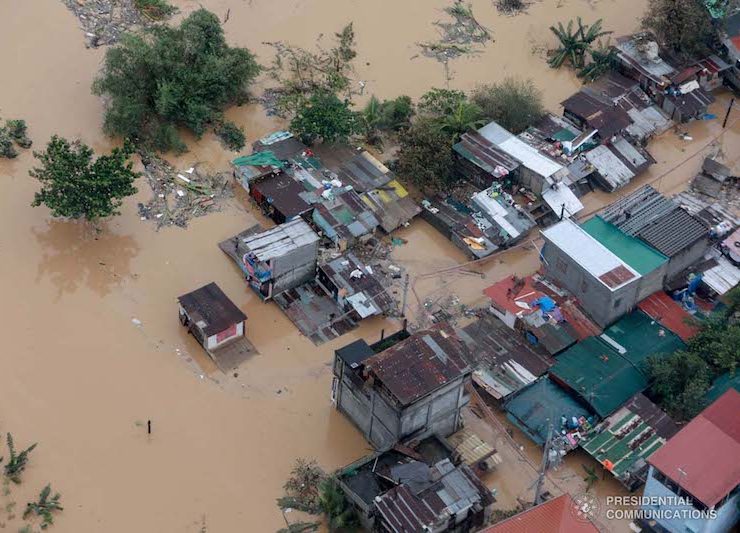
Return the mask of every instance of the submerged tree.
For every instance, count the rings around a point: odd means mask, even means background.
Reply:
[[[207,129],[222,122],[222,111],[228,106],[246,101],[248,85],[259,72],[260,68],[251,52],[244,48],[232,48],[227,45],[220,22],[212,12],[201,9],[192,13],[177,27],[157,26],[140,35],[126,35],[118,45],[108,50],[100,73],[93,85],[93,93],[105,97],[106,107],[104,127],[108,134],[129,138],[161,151],[186,149],[176,129],[180,127],[189,129],[199,138]]]
[[[345,142],[352,136],[362,131],[362,124],[359,114],[351,110],[348,101],[342,101],[333,93],[318,92],[301,105],[291,123],[291,130],[299,136],[305,143],[310,144],[319,141],[326,143]]]
[[[20,476],[27,466],[29,453],[37,446],[36,442],[24,450],[16,452],[12,436],[9,432],[6,439],[9,455],[8,461],[4,467],[4,470],[6,477],[15,483],[20,483]]]
[[[42,518],[41,529],[46,529],[53,524],[53,513],[64,510],[60,503],[61,494],[57,492],[52,495],[50,483],[41,490],[38,501],[27,503],[23,516],[23,520],[27,519],[32,515],[36,515]]]
[[[344,532],[359,529],[360,524],[357,514],[347,500],[344,493],[335,478],[330,477],[323,480],[320,485],[320,490],[319,499],[322,510],[327,516],[330,531]]]
[[[76,219],[82,218],[91,221],[117,214],[124,198],[138,192],[133,183],[137,176],[129,159],[133,152],[133,147],[127,141],[122,148],[114,148],[110,155],[102,155],[93,161],[94,150],[79,141],[72,142],[55,135],[49,142],[45,151],[33,153],[41,164],[28,173],[41,182],[41,190],[36,193],[32,206],[46,205],[51,210],[52,216]]]
[[[653,33],[661,45],[682,59],[698,58],[707,54],[718,41],[717,28],[712,24],[712,19],[707,8],[701,0],[650,0],[642,21],[643,28]]]
[[[484,85],[476,88],[472,94],[471,99],[481,108],[483,116],[486,120],[495,121],[500,125],[513,133],[518,134],[537,121],[544,115],[544,107],[542,101],[542,93],[531,80],[522,80],[508,77],[498,84]]]
[[[577,17],[577,27],[574,31],[574,25],[571,19],[565,27],[559,22],[557,26],[551,26],[550,29],[556,36],[560,42],[560,46],[552,52],[553,54],[549,61],[550,66],[554,68],[560,67],[566,60],[570,62],[573,67],[579,69],[583,67],[585,62],[585,55],[592,43],[604,36],[611,34],[612,31],[602,31],[602,20],[599,19],[591,25],[584,25],[581,18]]]

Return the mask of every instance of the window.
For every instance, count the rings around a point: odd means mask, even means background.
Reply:
[[[618,298],[614,300],[614,306],[613,304],[614,309],[616,309],[621,305],[622,301],[622,299],[620,298]]]

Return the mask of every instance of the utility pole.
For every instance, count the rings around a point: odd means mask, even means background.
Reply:
[[[548,433],[544,448],[542,461],[536,484],[534,500],[533,505],[535,506],[540,503],[543,485],[549,461],[549,453],[552,439],[553,427],[552,422],[548,421]]]
[[[723,129],[725,129],[732,109],[735,101],[735,100],[734,96],[730,101],[728,107],[723,123]]]

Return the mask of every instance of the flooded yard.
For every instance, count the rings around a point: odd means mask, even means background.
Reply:
[[[39,442],[22,483],[10,495],[20,506],[49,482],[62,494],[64,509],[53,529],[60,532],[203,531],[274,531],[286,524],[274,501],[296,457],[313,457],[329,471],[367,454],[369,446],[351,424],[330,407],[332,350],[356,338],[379,339],[381,328],[393,332],[400,324],[373,318],[343,337],[317,347],[299,333],[274,304],[265,304],[249,290],[236,266],[216,247],[218,242],[264,220],[252,210],[239,190],[220,212],[192,220],[186,230],[173,227],[157,231],[137,214],[136,202],[145,202],[151,192],[143,179],[138,180],[139,193],[125,202],[121,215],[106,222],[98,234],[80,224],[51,220],[48,211],[29,207],[38,184],[27,175],[34,162],[30,149],[14,160],[1,160],[0,291],[5,303],[1,329],[5,343],[0,355],[0,432],[12,432],[19,446]],[[566,69],[550,70],[538,51],[552,44],[547,26],[580,15],[588,21],[601,17],[616,35],[634,30],[645,0],[540,0],[516,17],[500,16],[490,0],[472,2],[478,20],[493,33],[481,53],[453,60],[448,67],[422,55],[417,43],[437,38],[434,22],[443,17],[441,0],[342,0],[184,0],[175,2],[184,14],[202,5],[228,20],[224,26],[230,44],[250,47],[266,65],[270,48],[262,42],[280,40],[311,47],[318,34],[329,35],[353,21],[358,42],[357,80],[366,82],[365,95],[417,97],[433,86],[466,89],[510,75],[532,77],[544,91],[545,103],[551,110],[580,84]],[[36,149],[42,148],[53,133],[82,140],[100,153],[113,145],[101,132],[102,102],[89,89],[106,49],[88,49],[77,20],[60,0],[4,0],[0,2],[0,70],[0,117],[26,119]],[[414,276],[407,309],[412,319],[423,321],[423,300],[453,294],[469,305],[481,305],[483,288],[509,273],[530,273],[538,267],[536,242],[459,269],[466,257],[425,222],[418,219],[398,234],[409,242],[393,252]],[[223,376],[177,320],[177,296],[214,280],[247,315],[247,335],[259,352],[235,375]],[[658,163],[629,190],[654,179],[660,191],[675,193],[696,173],[702,157],[683,160],[698,150],[722,149],[735,169],[740,148],[740,127],[734,120],[723,133],[719,120],[692,124],[690,143],[669,132],[649,147]],[[180,170],[200,162],[215,171],[226,170],[230,157],[211,133],[200,140],[185,138],[192,151],[169,161]],[[245,128],[250,142],[283,125],[254,104],[229,110],[226,116]],[[585,197],[586,210],[592,211],[613,200],[614,195],[596,192]],[[728,97],[722,96],[710,111],[723,117]],[[11,531],[20,527],[19,518],[7,524]],[[152,435],[146,435],[146,420],[152,420]]]

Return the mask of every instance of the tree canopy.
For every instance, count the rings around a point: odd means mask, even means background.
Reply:
[[[661,44],[682,59],[699,58],[707,54],[715,43],[717,39],[717,31],[712,22],[711,16],[701,0],[650,0],[642,21],[643,28],[653,33]]]
[[[132,163],[128,160],[134,150],[128,141],[122,148],[114,148],[110,155],[102,155],[93,161],[93,150],[79,141],[72,142],[55,135],[49,142],[44,152],[33,152],[41,165],[28,172],[41,183],[41,189],[35,195],[32,206],[36,207],[43,204],[51,210],[53,216],[92,221],[117,214],[124,198],[138,192],[133,183],[138,175],[132,170]]]
[[[340,100],[335,94],[321,91],[314,94],[298,110],[291,123],[291,130],[298,135],[306,144],[312,144],[318,140],[326,143],[345,142],[353,135],[361,132],[362,126],[359,114],[351,110],[349,102]]]
[[[542,94],[531,80],[523,80],[509,77],[504,79],[501,83],[480,86],[472,94],[472,100],[481,110],[484,117],[489,121],[495,121],[500,125],[513,133],[518,134],[537,121],[544,115],[544,109],[542,101]]]
[[[93,93],[105,97],[106,107],[104,129],[108,134],[133,139],[159,151],[173,150],[184,151],[185,146],[177,131],[179,127],[188,128],[198,137],[222,120],[222,112],[227,106],[245,101],[249,84],[259,72],[260,68],[251,52],[244,48],[228,47],[218,17],[203,8],[192,13],[178,27],[156,26],[142,35],[126,35],[118,45],[108,50],[100,73],[93,85]]]
[[[411,128],[400,138],[400,147],[396,169],[400,175],[425,191],[442,191],[448,189],[452,183],[453,177],[452,136],[441,130],[438,123],[433,119],[425,117],[415,121]]]

